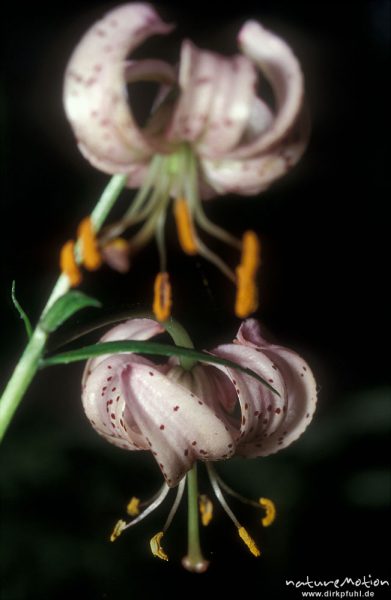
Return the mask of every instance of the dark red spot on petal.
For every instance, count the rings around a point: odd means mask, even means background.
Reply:
[[[180,407],[177,405],[178,406],[174,406],[173,409],[174,411],[178,411]]]
[[[160,430],[164,430],[165,428],[164,424],[161,424],[160,426]]]
[[[275,411],[276,414],[280,414],[281,412],[281,408],[276,408]]]

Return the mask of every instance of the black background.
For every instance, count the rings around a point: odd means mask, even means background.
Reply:
[[[349,2],[245,2],[227,5],[202,1],[185,3],[156,3],[162,15],[179,26],[171,41],[149,42],[143,51],[175,60],[181,37],[190,36],[196,44],[228,53],[235,52],[235,33],[247,17],[255,17],[289,41],[302,63],[313,124],[311,143],[299,166],[260,197],[245,199],[232,196],[207,203],[208,216],[238,235],[251,224],[262,236],[264,252],[259,317],[279,341],[299,351],[311,363],[319,385],[319,408],[310,429],[300,441],[276,456],[252,461],[231,461],[220,468],[229,483],[247,495],[273,497],[280,516],[271,530],[259,530],[259,515],[232,504],[263,549],[263,557],[256,561],[239,541],[234,529],[221,510],[203,535],[204,554],[213,561],[206,575],[191,575],[179,567],[186,545],[184,506],[164,540],[171,560],[167,565],[149,555],[148,540],[164,523],[167,505],[111,546],[106,537],[132,494],[149,496],[161,481],[151,457],[126,453],[106,444],[92,431],[83,414],[79,397],[81,366],[56,367],[39,374],[27,394],[1,447],[2,600],[49,598],[125,599],[141,593],[147,599],[160,595],[211,594],[215,583],[223,595],[239,584],[242,595],[251,593],[266,599],[300,597],[300,593],[286,588],[285,579],[329,579],[370,576],[386,578],[390,484],[386,441],[390,422],[390,390],[388,386],[387,296],[389,223],[386,156],[389,144],[387,81],[390,3],[385,0]],[[3,268],[1,295],[2,378],[5,382],[23,346],[23,330],[10,301],[11,280],[16,279],[18,300],[35,320],[56,278],[58,250],[63,241],[74,235],[79,220],[91,209],[108,179],[80,157],[61,105],[62,76],[71,50],[86,28],[113,4],[69,2],[33,3],[29,8],[7,5],[3,28],[5,78],[1,94],[3,183],[1,229]],[[168,222],[168,256],[175,297],[174,315],[186,326],[200,348],[231,340],[239,322],[232,316],[234,290],[211,265],[179,254],[172,223]],[[153,244],[138,256],[128,277],[105,270],[86,277],[82,289],[103,300],[106,312],[147,307],[159,261]],[[225,258],[235,264],[237,257],[226,251]]]

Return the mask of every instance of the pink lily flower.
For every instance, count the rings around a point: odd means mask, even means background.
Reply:
[[[180,244],[186,253],[200,255],[212,262],[242,289],[249,289],[248,282],[228,267],[220,257],[211,251],[199,237],[196,227],[241,251],[242,242],[208,220],[200,200],[232,192],[244,195],[258,194],[283,175],[299,160],[306,146],[308,129],[303,109],[303,76],[297,59],[284,41],[254,21],[247,21],[237,35],[241,54],[229,58],[197,48],[188,40],[183,41],[178,65],[174,67],[158,59],[130,60],[126,57],[151,35],[169,33],[174,27],[163,22],[149,4],[137,3],[118,6],[90,28],[75,49],[66,70],[64,86],[64,106],[81,152],[93,166],[109,174],[127,174],[127,186],[141,188],[121,221],[106,230],[101,239],[106,259],[124,270],[125,246],[112,243],[130,227],[143,224],[129,240],[130,252],[136,252],[155,235],[160,253],[160,275],[166,275],[164,232],[166,214],[172,199]],[[145,127],[137,125],[125,84],[144,80],[156,82],[161,85]],[[257,94],[257,82],[260,74],[268,80],[275,97],[275,109]],[[255,309],[257,304],[253,289],[252,300],[237,310],[238,316],[245,317]],[[161,321],[170,314],[167,308],[156,315]],[[249,276],[255,277],[256,267]],[[168,277],[162,279],[168,287]]]
[[[144,512],[128,524],[123,521],[113,535],[113,540],[127,527],[136,523],[153,510],[166,496],[170,488],[178,486],[177,507],[183,492],[185,478],[197,461],[206,462],[215,493],[253,554],[258,555],[256,545],[238,522],[224,500],[221,489],[231,492],[214,471],[211,462],[227,459],[235,455],[246,457],[267,456],[287,447],[302,434],[312,419],[316,404],[316,384],[308,364],[293,351],[265,341],[261,336],[258,322],[250,318],[241,325],[233,343],[218,346],[210,353],[251,369],[271,384],[279,396],[250,375],[224,366],[211,366],[198,363],[188,371],[171,359],[166,364],[158,365],[136,354],[118,354],[90,359],[85,367],[82,398],[86,414],[96,431],[108,441],[124,449],[150,451],[158,464],[166,483]],[[132,340],[146,340],[164,331],[160,323],[145,318],[131,320],[117,326],[103,337],[101,341]],[[261,505],[273,511],[271,501],[263,499]],[[162,549],[159,544],[155,554],[163,558],[159,553]]]

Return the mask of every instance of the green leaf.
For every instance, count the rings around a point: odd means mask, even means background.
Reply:
[[[42,360],[40,364],[43,367],[61,364],[68,364],[73,362],[82,361],[94,357],[107,354],[126,353],[126,352],[160,356],[175,356],[181,358],[186,358],[201,362],[221,365],[238,370],[256,379],[274,393],[280,396],[279,392],[275,389],[265,380],[249,368],[243,367],[235,362],[193,349],[155,342],[141,341],[130,340],[132,341],[122,341],[104,342],[59,354]]]
[[[16,297],[15,292],[15,286],[16,284],[15,279],[12,283],[11,294],[11,298],[14,305],[14,306],[18,312],[20,317],[24,322],[26,332],[29,339],[31,338],[32,334],[32,328],[31,323],[29,318],[19,303]]]
[[[74,314],[80,310],[87,307],[101,307],[101,303],[97,300],[79,291],[70,291],[59,298],[42,318],[40,324],[45,331],[50,333],[56,330],[57,328]]]

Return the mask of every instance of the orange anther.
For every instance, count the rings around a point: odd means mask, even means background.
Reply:
[[[182,248],[185,253],[191,255],[197,254],[198,250],[191,217],[186,200],[181,198],[176,200],[174,211],[179,241]]]
[[[60,254],[60,268],[62,273],[68,277],[71,287],[76,287],[81,283],[82,279],[82,275],[75,258],[74,248],[75,246],[73,240],[70,240],[62,246]]]
[[[82,261],[87,270],[92,271],[96,270],[101,266],[102,260],[98,247],[95,235],[90,217],[87,217],[80,222],[78,230],[78,235],[81,243],[82,253]]]
[[[260,255],[261,249],[260,242],[256,234],[252,231],[246,231],[243,236],[242,245],[242,256],[240,265],[236,268],[237,284],[237,291],[235,307],[235,312],[238,317],[244,318],[256,310],[258,306],[258,291],[256,283],[256,276],[260,263]]]
[[[171,295],[171,286],[169,280],[169,276],[167,272],[160,272],[156,277],[154,287],[154,294],[153,311],[158,321],[164,321],[168,319],[171,313],[172,298]]]

